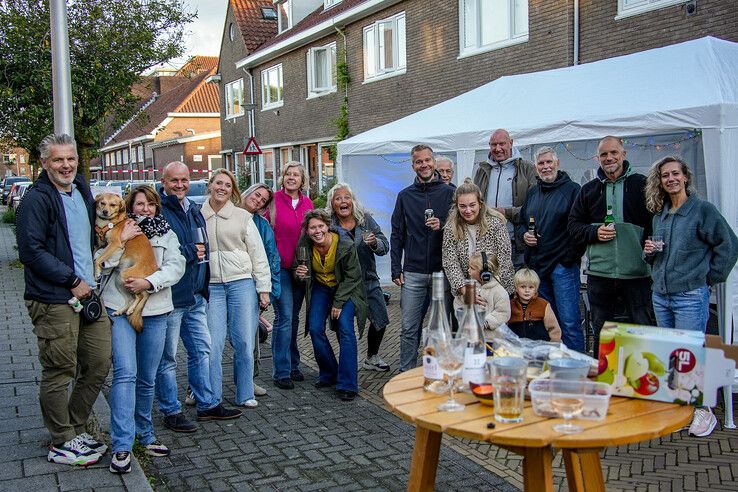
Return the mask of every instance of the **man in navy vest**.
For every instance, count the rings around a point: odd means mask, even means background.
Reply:
[[[180,336],[187,352],[189,385],[196,401],[198,421],[235,419],[241,416],[241,411],[223,407],[220,401],[216,400],[210,384],[209,358],[211,343],[210,334],[207,324],[207,306],[209,282],[209,269],[207,261],[208,245],[195,243],[194,230],[201,229],[204,235],[206,224],[198,205],[187,198],[189,187],[189,170],[183,162],[171,162],[164,167],[161,181],[163,186],[161,191],[162,213],[178,237],[181,251],[187,262],[185,273],[179,282],[172,287],[172,298],[174,309],[169,316],[164,353],[158,370],[156,386],[160,410],[164,416],[164,426],[176,432],[196,432],[196,426],[183,415],[177,393],[176,368],[176,353]]]

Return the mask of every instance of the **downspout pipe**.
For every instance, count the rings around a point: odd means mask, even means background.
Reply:
[[[579,46],[580,42],[579,19],[579,0],[574,0],[573,13],[573,65],[579,65]]]

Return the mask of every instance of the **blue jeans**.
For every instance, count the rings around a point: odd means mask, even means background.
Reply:
[[[709,304],[710,290],[707,285],[693,290],[672,294],[652,293],[653,306],[658,326],[705,332],[709,316]]]
[[[283,268],[280,272],[280,281],[281,293],[279,299],[274,300],[275,317],[272,334],[273,376],[274,380],[290,378],[290,372],[299,370],[300,357],[297,339],[299,328],[299,315],[305,295],[305,285],[300,281],[293,279],[291,271]]]
[[[358,392],[358,378],[357,343],[354,325],[355,307],[350,298],[343,306],[338,321],[339,359],[337,363],[332,346],[326,334],[326,323],[332,307],[335,295],[335,288],[331,288],[314,281],[311,294],[310,304],[308,308],[308,328],[311,338],[316,360],[319,367],[319,382],[337,385],[335,389]]]
[[[413,368],[417,366],[418,352],[422,334],[421,325],[428,306],[426,298],[430,299],[432,286],[431,274],[404,272],[404,283],[401,289],[401,303],[402,321],[400,337],[400,373]]]
[[[217,401],[222,400],[222,356],[227,334],[234,352],[233,375],[236,388],[236,404],[240,405],[254,397],[253,375],[254,367],[253,354],[259,314],[258,297],[253,279],[248,278],[224,283],[211,283],[208,316],[208,324],[212,340],[212,347],[210,357],[210,380],[212,390]]]
[[[580,269],[578,264],[567,266],[558,263],[548,277],[542,277],[538,295],[550,303],[562,330],[562,341],[568,348],[585,353],[585,344],[582,326],[582,319],[579,305],[580,293]]]
[[[211,409],[219,403],[212,390],[210,383],[210,359],[211,340],[207,322],[207,303],[201,295],[196,294],[194,306],[175,308],[170,314],[167,321],[167,329],[163,355],[159,366],[156,383],[157,396],[161,413],[166,416],[173,415],[181,412],[181,405],[178,399],[176,372],[177,365],[176,356],[179,338],[181,337],[187,353],[188,382],[197,402],[197,409],[201,411]]]
[[[167,315],[145,316],[142,333],[138,333],[133,329],[125,315],[111,316],[113,310],[108,309],[112,326],[113,379],[110,394],[112,452],[131,451],[135,436],[139,435],[139,444],[146,445],[154,442],[155,438],[151,416],[152,410],[156,375],[162,355],[167,327]]]

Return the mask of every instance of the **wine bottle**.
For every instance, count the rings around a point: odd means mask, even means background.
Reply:
[[[534,217],[532,216],[529,218],[528,233],[534,236],[535,237],[537,237],[537,231]]]
[[[614,224],[615,220],[613,211],[613,207],[610,205],[608,205],[606,215],[604,219],[604,225],[606,226],[610,226],[610,224]]]
[[[444,373],[437,362],[438,343],[444,338],[444,333],[448,335],[451,331],[446,313],[445,302],[444,273],[435,271],[432,275],[432,297],[429,323],[424,331],[423,369],[424,381],[423,386],[426,391],[442,394],[448,389]]]
[[[468,279],[465,283],[463,312],[459,326],[459,332],[457,336],[464,336],[467,340],[467,345],[464,358],[464,367],[462,371],[462,379],[464,384],[463,391],[471,392],[470,383],[481,384],[485,381],[486,347],[484,336],[483,325],[476,306],[476,282]]]

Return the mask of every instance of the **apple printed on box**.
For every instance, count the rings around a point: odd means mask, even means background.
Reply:
[[[704,334],[700,332],[622,324],[607,324],[601,332],[599,342],[598,381],[610,384],[615,395],[685,404],[699,405],[703,404],[705,351],[704,344]]]

